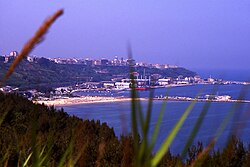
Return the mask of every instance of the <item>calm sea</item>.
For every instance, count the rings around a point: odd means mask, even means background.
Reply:
[[[198,74],[204,78],[207,78],[211,76],[211,77],[218,78],[226,80],[246,81],[250,81],[250,69],[230,69],[224,70],[212,69],[206,70],[202,69],[198,69],[193,71],[197,71]]]
[[[204,145],[208,144],[211,138],[213,137],[225,118],[230,118],[228,123],[217,143],[216,148],[223,148],[229,136],[231,136],[232,132],[238,136],[247,144],[250,140],[250,103],[241,104],[220,102],[213,102],[209,108],[201,127],[194,141],[195,144],[198,141],[202,141]],[[131,132],[130,123],[130,102],[115,102],[112,103],[84,104],[64,107],[64,110],[71,115],[77,116],[83,119],[90,119],[99,120],[102,122],[106,122],[109,126],[113,128],[117,136]],[[243,87],[242,85],[221,85],[217,86],[213,85],[194,85],[196,86],[176,87],[168,89],[157,89],[153,92],[155,96],[163,96],[167,94],[171,96],[182,96],[195,97],[199,92],[201,96],[214,93],[220,95],[230,95],[233,99],[237,99]],[[156,150],[159,148],[171,130],[185,110],[190,104],[190,102],[172,102],[168,101],[166,106],[164,115],[155,149]],[[171,152],[176,154],[181,152],[188,138],[190,133],[202,110],[205,104],[202,102],[197,102],[182,127],[171,146]],[[162,101],[154,101],[151,120],[150,133],[151,135],[162,105]],[[121,96],[130,96],[130,92],[110,92],[102,95]],[[250,88],[244,92],[244,99],[250,100]],[[142,97],[148,97],[150,92],[141,90],[140,95]],[[146,111],[147,105],[147,101],[140,101],[144,112]],[[230,112],[233,108],[234,110],[232,117],[230,117]],[[93,94],[97,94],[101,92],[96,92]]]

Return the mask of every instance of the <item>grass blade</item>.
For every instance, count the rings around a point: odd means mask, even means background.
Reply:
[[[0,127],[3,122],[5,118],[8,113],[9,110],[7,110],[7,112],[6,110],[0,118]]]
[[[136,99],[136,105],[137,111],[136,109],[136,114],[138,114],[139,121],[141,129],[142,134],[143,134],[145,121],[144,119],[142,107],[139,97],[137,96]],[[136,94],[137,95],[137,91]]]
[[[224,119],[220,126],[217,130],[215,135],[214,139],[216,142],[221,135],[224,130],[228,124],[229,122],[232,118],[234,114],[234,110],[235,111],[239,108],[240,102],[236,102],[228,113]],[[245,89],[242,89],[240,93],[240,94],[237,99],[240,100],[244,98],[246,94],[246,93]]]
[[[69,156],[73,149],[73,140],[71,140],[71,141],[68,148],[67,148],[59,162],[58,167],[63,167],[64,166],[64,162],[65,164],[68,156]]]
[[[138,134],[137,121],[137,112],[136,101],[137,93],[136,95],[135,85],[134,76],[132,75],[134,71],[135,71],[132,63],[130,62],[129,66],[131,83],[131,116],[132,132],[134,140],[134,147],[135,153],[134,151],[135,159],[135,166],[139,166],[138,156],[139,140]],[[129,41],[127,46],[128,58],[131,59],[132,59],[132,52],[131,47]]]
[[[142,142],[140,146],[139,153],[139,159],[142,163],[147,164],[147,163],[149,160],[149,158],[151,154],[151,152],[148,152],[148,136],[150,121],[152,109],[153,101],[153,96],[154,92],[152,91],[150,91],[150,93],[149,97],[147,110],[146,117],[147,118],[143,119],[142,134],[143,135],[142,138]]]
[[[209,152],[214,146],[218,139],[221,135],[225,129],[229,122],[233,116],[234,112],[237,111],[238,107],[239,107],[240,103],[235,103],[222,122],[216,132],[215,135],[206,149],[199,154],[197,159],[195,160],[191,166],[195,166],[199,163],[202,163],[203,157],[207,155]],[[237,99],[240,100],[244,98],[246,94],[247,91],[245,90],[248,88],[243,88],[240,93],[240,94]],[[232,133],[231,132],[229,136],[231,137]],[[229,141],[230,140],[226,141],[229,142]]]
[[[32,155],[32,153],[29,154],[29,155],[22,166],[23,167],[27,166],[28,163]]]
[[[156,138],[157,139],[160,127],[164,114],[164,113],[166,106],[167,102],[167,98],[163,101],[163,102],[161,106],[160,112],[155,126],[153,132],[149,147],[149,150],[147,151],[152,152],[153,149],[156,142]],[[165,96],[167,97],[167,95]]]
[[[201,112],[197,121],[196,121],[195,125],[190,134],[188,139],[182,152],[181,156],[183,159],[186,155],[188,149],[191,145],[195,137],[199,130],[204,119],[206,114],[207,114],[208,109],[210,108],[211,102],[206,102],[206,103]]]
[[[152,111],[153,99],[152,100],[154,93],[155,92],[151,91],[150,92],[148,103],[146,116],[143,129],[145,130],[142,130],[146,133],[144,135],[147,135],[148,134],[150,121]],[[146,137],[148,136],[144,136]]]
[[[169,148],[170,145],[179,131],[184,122],[189,114],[193,108],[196,102],[197,101],[192,101],[192,102],[185,111],[178,121],[174,127],[171,131],[167,138],[166,138],[164,142],[160,148],[157,152],[152,160],[152,164],[151,164],[153,167],[158,165],[158,164],[162,158]]]
[[[193,141],[199,130],[207,112],[210,107],[211,103],[211,101],[207,102],[206,101],[205,105],[202,110],[199,116],[197,121],[196,122],[194,127],[191,132],[187,141],[181,155],[182,158],[185,158],[188,148],[190,147]],[[213,95],[218,89],[218,85],[217,88],[216,86],[212,92]],[[203,90],[199,91],[202,92],[203,92]],[[199,92],[198,94],[200,94]]]
[[[241,113],[243,105],[240,105],[240,103],[236,103],[237,105],[236,104],[234,112],[238,111],[236,115],[235,113],[234,120],[234,121],[238,121],[239,120],[241,115],[243,115],[242,111]],[[246,92],[248,91],[249,86],[247,85],[245,86],[243,86],[243,87],[240,94],[238,98],[238,100],[244,100],[245,96],[246,96]],[[230,132],[229,136],[230,138],[233,134],[237,134],[237,132],[239,128],[236,124],[235,126],[232,126]],[[247,115],[244,118],[250,117]],[[241,128],[243,128],[242,126]]]

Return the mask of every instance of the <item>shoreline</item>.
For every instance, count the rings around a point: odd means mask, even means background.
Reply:
[[[43,100],[33,101],[33,103],[39,104],[43,104],[49,106],[58,106],[56,107],[70,106],[83,104],[87,104],[106,103],[120,102],[131,101],[132,99],[133,98],[121,97],[114,97],[94,96],[81,96],[81,97],[61,98],[56,99],[52,100]],[[193,101],[200,102],[220,102],[239,103],[250,103],[250,101],[248,100],[216,100],[196,99],[191,99],[193,98],[187,99],[178,99],[170,97],[168,98],[152,98],[152,100],[157,101],[161,100],[162,101],[184,101],[189,102]],[[149,100],[149,98],[138,98],[135,100],[146,101],[144,100]]]
[[[132,99],[131,97],[127,97],[119,96],[115,97],[105,96],[80,96],[78,97],[61,97],[53,99],[43,100],[34,100],[33,103],[42,104],[49,106],[57,106],[59,107],[76,105],[85,104],[107,103],[120,102],[131,101]],[[178,98],[174,97],[162,98],[164,97],[158,98],[155,97],[151,100],[157,101],[162,100],[173,101],[184,101],[188,102],[192,101],[203,102],[221,102],[240,103],[250,103],[250,100],[237,100],[233,99],[225,100],[213,100],[215,99],[210,100],[202,99],[198,99],[186,97],[180,97]],[[153,88],[154,89],[165,88],[178,87],[189,86],[200,85],[204,85],[202,84],[172,84],[165,86],[161,86]],[[149,100],[149,98],[138,98],[135,100],[140,100],[142,101]]]
[[[44,104],[48,106],[69,106],[81,104],[92,104],[101,103],[114,102],[118,102],[131,101],[132,98],[118,97],[113,97],[95,96],[83,96],[79,97],[75,97],[65,98],[60,98],[52,100],[39,100],[33,101],[33,103],[42,104]],[[135,100],[147,100],[147,98],[138,98]]]

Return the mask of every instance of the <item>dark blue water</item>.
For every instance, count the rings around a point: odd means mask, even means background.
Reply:
[[[207,78],[210,77],[217,78],[225,80],[236,81],[250,81],[250,69],[246,70],[247,69],[229,69],[225,70],[211,69],[207,70],[201,69],[197,69],[193,70],[198,72],[197,73],[203,78]]]
[[[243,88],[245,86],[241,85],[193,85],[189,86],[183,86],[177,87],[165,88],[151,89],[154,93],[154,97],[159,97],[168,95],[169,96],[175,96],[196,97],[197,95],[202,96],[204,96],[208,94],[225,95],[229,95],[234,99],[238,99],[240,92]],[[91,91],[87,92],[79,92],[75,93],[76,95],[87,96],[110,96],[115,97],[117,96],[130,97],[130,91]],[[149,91],[139,91],[136,93],[138,93],[140,97],[149,97]],[[249,94],[246,93],[245,98],[249,98]]]
[[[241,104],[220,102],[212,102],[208,111],[197,135],[194,141],[195,144],[198,141],[202,141],[204,145],[208,144],[211,138],[213,137],[225,118],[230,118],[225,130],[224,130],[217,143],[216,148],[223,148],[233,128],[234,133],[247,143],[250,141],[250,107],[249,103]],[[113,127],[117,136],[131,132],[130,123],[130,102],[116,102],[114,103],[109,103],[87,104],[70,106],[64,107],[65,111],[71,115],[75,115],[84,119],[90,119],[101,120],[101,122],[107,122],[108,126]],[[242,85],[222,85],[218,86],[212,85],[194,85],[196,86],[177,87],[166,89],[156,89],[154,92],[155,96],[165,95],[166,93],[171,96],[183,96],[194,97],[199,93],[202,95],[211,94],[215,92],[219,95],[230,95],[233,99],[237,99],[243,87]],[[190,104],[190,102],[172,102],[168,101],[166,107],[157,142],[155,149],[156,151],[163,142],[173,127],[186,109]],[[198,102],[195,105],[171,146],[171,151],[174,153],[181,153],[182,150],[194,125],[198,118],[201,111],[206,103]],[[150,133],[151,135],[162,105],[162,101],[154,101],[151,120]],[[250,89],[244,91],[244,99],[250,100]],[[148,91],[140,91],[140,97],[148,97],[149,93]],[[142,101],[141,103],[144,111],[146,111],[147,105],[147,101]],[[123,92],[118,95],[129,96],[130,92]],[[234,111],[232,117],[229,116],[233,107]],[[111,94],[115,96],[119,94],[114,92]]]

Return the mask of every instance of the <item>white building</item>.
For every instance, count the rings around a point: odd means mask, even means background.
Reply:
[[[30,56],[27,56],[27,61],[32,62],[34,62],[34,57]]]
[[[104,81],[103,83],[103,87],[106,88],[114,88],[115,86],[115,82],[109,81]]]
[[[158,82],[160,86],[162,86],[170,84],[171,80],[171,78],[166,78],[162,79],[158,79]]]
[[[120,82],[115,82],[115,88],[119,90],[129,89],[131,84],[132,83]]]
[[[207,80],[209,80],[207,81],[211,83],[215,82],[215,79],[210,76]]]
[[[194,75],[194,81],[197,82],[201,82],[202,80],[200,76],[196,75],[195,77]]]
[[[227,95],[222,95],[224,96],[216,96],[215,99],[219,101],[227,101],[231,99],[231,96]]]
[[[12,51],[12,53],[11,51],[9,55],[12,57],[17,57],[18,53],[17,51]]]
[[[189,84],[189,82],[184,80],[180,80],[182,81],[177,81],[177,84]]]

